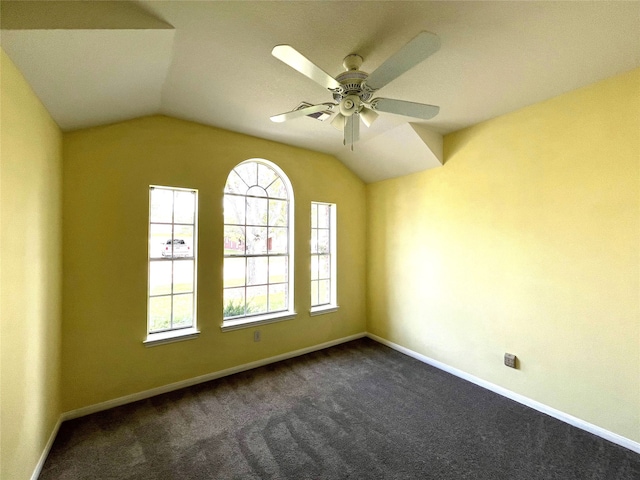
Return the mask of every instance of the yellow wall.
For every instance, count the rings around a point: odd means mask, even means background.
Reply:
[[[365,331],[365,251],[366,197],[364,184],[333,157],[159,115],[64,135],[64,302],[62,384],[64,411],[71,410]],[[239,162],[257,157],[268,159],[282,168],[293,184],[295,200],[295,308],[298,314],[295,320],[260,326],[262,341],[253,343],[253,328],[222,333],[222,193],[228,172]],[[198,323],[202,333],[198,339],[148,348],[142,345],[146,332],[148,189],[151,184],[195,188],[199,190]],[[335,313],[310,317],[310,201],[336,202],[338,207],[338,301],[341,308]]]
[[[368,331],[398,344],[631,439],[640,442],[640,317],[639,298],[640,70],[636,70],[446,136],[445,167],[367,186],[369,242],[368,251]],[[504,352],[515,353],[521,360],[519,371],[502,366]]]
[[[59,129],[4,51],[0,50],[0,265],[0,412],[1,432],[0,455],[0,479],[30,478],[60,415],[60,345],[62,274],[61,269],[62,239],[61,200],[62,194],[62,135]]]

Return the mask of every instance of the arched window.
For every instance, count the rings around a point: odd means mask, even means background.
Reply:
[[[282,170],[271,162],[260,159],[251,159],[238,164],[229,174],[224,188],[224,258],[223,329],[241,328],[248,324],[269,322],[293,317],[293,193],[290,182]]]

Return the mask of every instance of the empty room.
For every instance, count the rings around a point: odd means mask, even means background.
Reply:
[[[264,1],[0,1],[0,479],[230,479],[637,480],[640,476],[640,2]]]

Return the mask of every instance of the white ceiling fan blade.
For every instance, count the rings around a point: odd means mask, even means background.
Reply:
[[[273,48],[272,55],[325,88],[330,89],[336,89],[340,87],[340,83],[319,67],[317,66],[292,47],[288,45],[278,45]]]
[[[438,36],[429,32],[422,32],[389,58],[371,74],[370,74],[364,83],[372,90],[378,90],[421,62],[437,51],[440,47],[440,40]]]
[[[440,107],[431,105],[392,99],[380,98],[376,98],[370,102],[370,106],[373,110],[402,115],[427,120],[436,116],[439,112]]]
[[[320,104],[302,108],[270,117],[271,121],[278,123],[308,115],[324,111],[332,111],[334,105]]]
[[[359,124],[360,126],[359,116],[354,114],[346,117],[346,121],[344,127],[344,142],[345,146],[351,146],[351,149],[353,149],[353,144],[359,140]]]

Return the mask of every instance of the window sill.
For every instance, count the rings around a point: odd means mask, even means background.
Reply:
[[[198,338],[200,332],[195,328],[187,328],[187,329],[149,334],[143,344],[147,347],[152,347],[164,344],[188,340]]]
[[[287,311],[285,312],[280,312],[272,314],[260,315],[249,317],[245,317],[237,319],[225,320],[221,326],[222,332],[254,327],[260,325],[272,323],[294,319],[296,316],[296,312]]]
[[[322,305],[324,306],[312,307],[310,310],[310,316],[315,316],[330,313],[336,312],[339,308],[339,306],[337,305]]]

